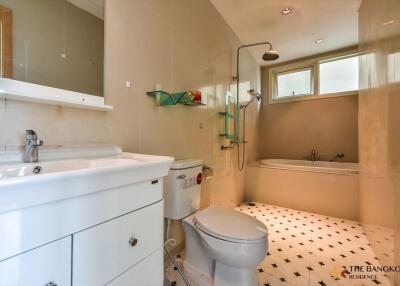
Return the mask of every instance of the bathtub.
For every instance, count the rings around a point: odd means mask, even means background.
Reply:
[[[260,167],[267,167],[280,169],[291,170],[306,171],[327,173],[338,174],[358,174],[358,163],[346,163],[336,162],[316,161],[298,160],[278,159],[266,159],[259,162]]]
[[[266,159],[249,164],[246,170],[246,201],[253,201],[286,207],[331,216],[354,220],[358,220],[358,164],[354,163],[346,163],[317,161],[313,162],[304,160],[270,159]]]

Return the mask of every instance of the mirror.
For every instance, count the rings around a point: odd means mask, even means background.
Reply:
[[[0,76],[6,78],[98,96],[103,96],[103,75],[104,39],[103,0],[0,0]]]

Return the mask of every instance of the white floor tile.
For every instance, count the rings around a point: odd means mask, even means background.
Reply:
[[[351,265],[365,265],[369,263],[379,265],[364,233],[358,222],[316,214],[255,202],[253,207],[245,203],[235,210],[237,210],[255,217],[267,226],[269,234],[269,255],[260,263],[258,275],[260,286],[282,286],[286,285],[295,286],[328,286],[379,285],[390,286],[388,279],[379,273],[376,281],[370,280],[357,280],[334,276]],[[166,270],[166,285],[186,286],[173,266],[169,266]]]

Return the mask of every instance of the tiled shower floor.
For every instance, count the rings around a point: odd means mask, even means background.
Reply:
[[[331,217],[259,203],[254,203],[254,207],[245,203],[236,209],[257,218],[268,227],[269,237],[269,245],[268,254],[258,267],[259,286],[303,286],[310,285],[314,286],[365,285],[390,285],[387,278],[381,273],[354,272],[350,274],[342,271],[349,271],[351,266],[362,266],[367,267],[367,265],[380,266],[379,262],[375,256],[361,227],[358,222]],[[173,266],[169,266],[166,270],[167,285],[186,286]],[[350,279],[351,275],[359,274],[376,275],[367,279]],[[184,254],[180,254],[177,261],[181,261]]]

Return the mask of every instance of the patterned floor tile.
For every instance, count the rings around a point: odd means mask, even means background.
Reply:
[[[376,273],[376,279],[371,278],[362,280],[348,278],[351,274],[345,271],[352,265],[379,265],[361,226],[358,222],[285,208],[261,203],[253,203],[249,205],[245,203],[235,209],[256,218],[267,226],[269,234],[269,255],[259,265],[258,277],[260,286],[356,286],[379,285],[390,286],[389,280],[380,273]],[[170,265],[166,270],[166,285],[185,286],[177,271]],[[370,273],[351,273],[355,274],[372,274]]]

